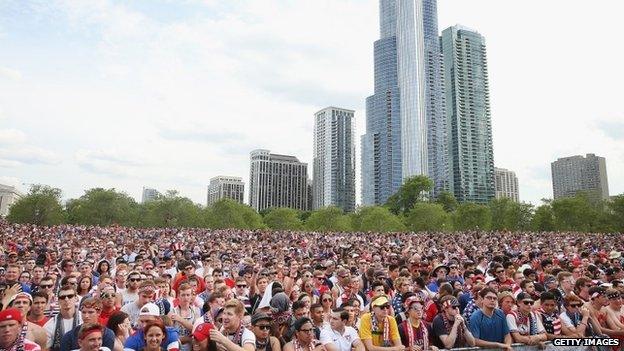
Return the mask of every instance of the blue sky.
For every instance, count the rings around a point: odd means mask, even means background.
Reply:
[[[139,199],[142,186],[176,190],[200,203],[204,203],[209,179],[217,175],[249,176],[249,150],[262,147],[311,162],[313,113],[329,105],[356,109],[357,135],[364,134],[364,99],[372,93],[372,44],[378,37],[377,0],[253,1],[232,0],[56,1],[0,0],[0,182],[25,187],[21,183],[43,183],[62,188],[66,198],[79,197],[85,189],[97,186],[118,188]],[[495,165],[517,171],[521,200],[537,203],[543,197],[552,197],[549,162],[567,155],[593,153],[606,157],[611,194],[624,193],[624,114],[620,102],[624,72],[620,67],[624,51],[620,44],[619,16],[624,9],[620,1],[604,0],[591,7],[580,1],[439,0],[439,30],[458,23],[477,30],[486,37],[489,62]]]

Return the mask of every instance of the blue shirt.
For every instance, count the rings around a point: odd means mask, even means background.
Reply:
[[[471,332],[474,337],[485,341],[503,343],[505,336],[509,334],[509,330],[503,310],[496,308],[491,318],[485,315],[481,309],[478,310],[473,313],[470,319],[469,327]]]
[[[143,330],[139,330],[132,335],[125,341],[124,346],[124,350],[130,350],[139,351],[144,349],[146,345],[144,338]],[[164,350],[179,349],[179,335],[177,331],[171,327],[166,327],[166,337],[162,344]]]
[[[75,350],[80,348],[78,344],[78,337],[81,325],[79,325],[72,330],[64,334],[61,340],[60,347],[60,351],[68,351]],[[114,332],[110,329],[104,327],[104,332],[102,338],[102,346],[106,347],[112,350],[114,346],[115,340],[115,336]]]

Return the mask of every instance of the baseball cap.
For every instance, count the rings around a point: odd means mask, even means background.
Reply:
[[[517,301],[522,301],[527,300],[534,301],[534,300],[531,295],[525,292],[522,292],[517,295]]]
[[[253,314],[251,318],[251,324],[254,325],[258,322],[262,320],[267,320],[271,321],[273,319],[266,313],[262,312],[258,312],[254,314]]]
[[[23,292],[21,292],[15,295],[9,300],[8,305],[10,305],[16,300],[20,298],[26,298],[32,304],[33,301],[32,297],[29,293]]]
[[[16,321],[21,323],[22,319],[23,319],[20,311],[16,308],[10,308],[0,312],[0,322],[11,321],[11,320]]]
[[[387,297],[383,296],[381,296],[374,300],[371,304],[372,307],[381,306],[387,304],[389,304],[389,301]]]
[[[156,304],[152,303],[147,303],[140,309],[139,316],[160,316],[160,310],[158,306]]]

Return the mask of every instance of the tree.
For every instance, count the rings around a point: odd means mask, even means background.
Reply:
[[[426,200],[426,196],[433,186],[433,182],[426,176],[419,175],[412,177],[406,179],[404,183],[395,194],[388,199],[385,205],[391,212],[397,215],[401,213],[406,214],[417,202]]]
[[[353,231],[374,232],[393,232],[404,231],[405,227],[399,218],[390,212],[387,208],[378,206],[372,206],[368,207],[360,207],[355,213],[351,214],[351,222]]]
[[[445,211],[443,205],[430,203],[417,203],[408,213],[405,219],[405,223],[409,230],[416,232],[427,231],[447,231],[451,229],[450,215]]]
[[[548,203],[544,203],[544,204],[536,208],[535,212],[531,221],[531,228],[535,231],[555,231],[555,225],[554,214],[551,205]]]
[[[207,220],[205,221],[208,227],[216,229],[232,228],[241,229],[259,229],[265,227],[261,217],[253,208],[230,199],[222,199],[213,204],[211,208],[208,210],[209,216]]]
[[[554,215],[556,229],[562,231],[589,231],[591,226],[591,221],[597,214],[595,210],[591,205],[586,196],[582,194],[579,194],[573,197],[557,199],[552,202],[552,208]]]
[[[298,230],[302,229],[303,225],[301,219],[299,218],[300,212],[294,209],[288,208],[272,208],[265,214],[264,219],[265,224],[270,228],[276,230]]]
[[[461,203],[458,207],[454,214],[453,222],[455,230],[489,230],[491,223],[491,213],[488,206],[474,203]]]
[[[451,212],[455,211],[458,205],[459,205],[456,199],[452,193],[446,191],[442,191],[438,196],[436,200],[436,203],[441,204],[446,212]]]
[[[607,206],[609,210],[614,231],[617,231],[624,234],[624,194],[621,194],[612,198],[611,200],[607,202]]]
[[[29,193],[15,202],[10,208],[7,220],[14,223],[29,223],[39,225],[56,225],[64,222],[65,216],[61,202],[61,197],[62,193],[60,189],[51,187],[46,185],[41,185],[37,184],[30,187]]]
[[[335,207],[324,207],[312,212],[305,225],[308,230],[326,232],[331,232],[350,231],[351,229],[350,220],[348,216],[345,216],[342,209]]]
[[[492,219],[491,228],[493,230],[509,230],[513,231],[520,230],[525,230],[529,228],[532,215],[533,207],[531,204],[522,203],[518,203],[508,198],[501,198],[499,199],[492,199],[489,204]]]
[[[155,200],[143,204],[140,211],[141,225],[149,227],[198,227],[204,224],[201,207],[193,202],[188,198],[179,196],[178,192],[174,190],[168,190],[165,195]]]
[[[128,226],[136,225],[138,221],[139,207],[135,200],[124,193],[118,192],[114,189],[93,188],[85,191],[85,194],[78,199],[69,200],[66,205],[68,216],[68,222],[73,223],[91,225],[107,226],[113,224],[118,224]]]

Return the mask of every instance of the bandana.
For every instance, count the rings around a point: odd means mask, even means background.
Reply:
[[[388,317],[386,317],[383,322],[383,342],[382,346],[385,347],[389,347],[391,346],[389,334],[389,324]],[[374,313],[371,312],[372,333],[377,334],[381,334],[380,331],[379,326],[379,322],[374,314]]]

